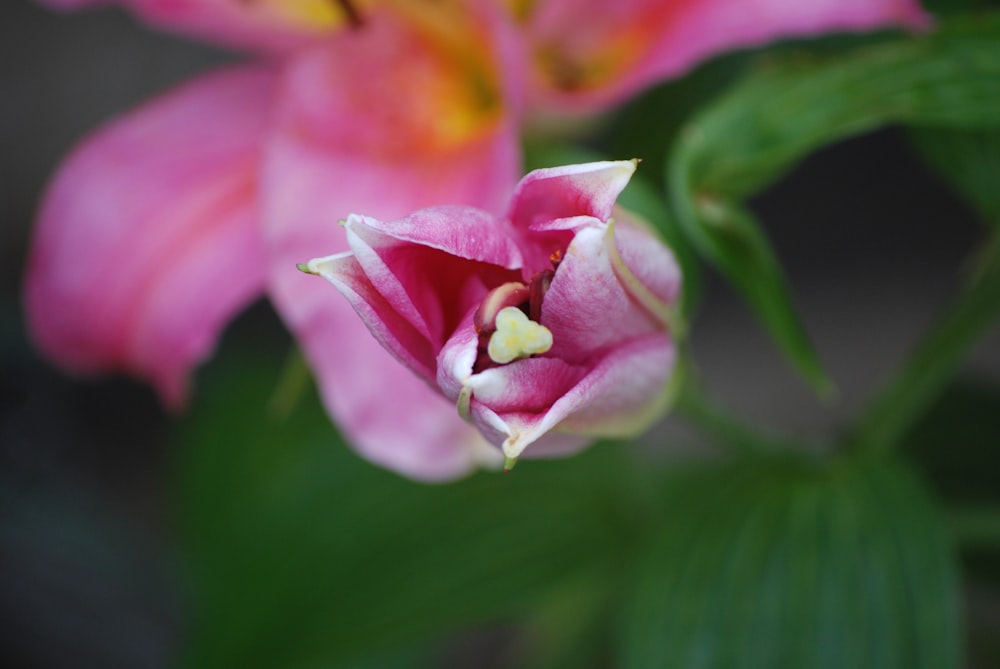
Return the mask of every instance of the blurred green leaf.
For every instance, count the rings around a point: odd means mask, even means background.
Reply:
[[[936,490],[949,504],[968,509],[983,506],[993,509],[1000,504],[1000,394],[1000,383],[983,378],[959,377],[922,414],[919,421],[911,426],[903,439],[904,454],[921,468]]]
[[[698,109],[740,78],[753,61],[753,54],[746,52],[731,52],[702,63],[692,71],[649,90],[617,110],[605,129],[605,135],[599,141],[611,155],[643,159],[643,172],[655,183],[663,183],[666,156],[686,120]]]
[[[945,16],[984,10],[1000,8],[1000,2],[997,0],[922,0],[921,5],[927,10]]]
[[[193,622],[186,667],[272,666],[284,669],[361,666],[366,657],[422,643],[486,621],[524,617],[533,602],[587,574],[590,587],[616,589],[622,552],[634,545],[648,511],[643,485],[620,447],[600,445],[571,460],[524,463],[512,474],[481,474],[455,484],[431,486],[408,481],[359,460],[339,440],[311,390],[286,418],[268,410],[268,398],[279,368],[253,355],[227,354],[222,362],[214,361],[200,391],[200,401],[177,437],[181,451],[177,482],[181,526],[187,541],[193,601]]]
[[[975,207],[985,223],[1000,227],[1000,190],[997,186],[1000,181],[1000,128],[963,129],[945,128],[913,128],[910,134],[912,140],[931,164],[953,187]]]
[[[623,619],[621,666],[627,669],[674,667],[696,669],[877,667],[881,669],[946,669],[959,666],[959,638],[954,567],[950,548],[940,521],[921,484],[899,463],[882,459],[865,461],[841,459],[823,464],[788,460],[759,460],[694,472],[675,486],[666,503],[673,511],[648,546]]]
[[[771,247],[752,215],[739,202],[773,181],[799,159],[823,144],[895,122],[956,128],[1000,127],[1000,16],[987,14],[972,19],[943,22],[934,33],[884,42],[832,57],[786,55],[765,62],[755,73],[696,115],[683,130],[667,165],[669,187],[679,222],[698,250],[721,269],[744,296],[797,369],[821,394],[831,387],[793,307],[787,283]]]
[[[949,523],[952,533],[963,548],[986,549],[996,551],[1000,550],[1000,504],[992,507],[963,507],[951,509],[949,513]]]
[[[876,450],[887,450],[896,447],[950,380],[968,347],[989,331],[1000,312],[1000,234],[996,234],[982,251],[968,286],[907,358],[894,377],[871,403],[859,422],[854,438],[861,447]]]

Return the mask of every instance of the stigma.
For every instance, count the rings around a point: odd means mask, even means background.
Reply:
[[[473,369],[477,373],[489,368],[548,352],[554,343],[551,331],[542,324],[542,302],[561,260],[561,253],[557,252],[552,257],[553,269],[546,269],[536,273],[527,284],[519,282],[504,283],[490,291],[474,313],[473,323],[479,338],[478,354]]]
[[[490,337],[487,349],[490,359],[499,364],[505,364],[515,360],[545,353],[551,349],[553,342],[552,332],[541,324],[531,320],[518,307],[505,307],[498,312],[495,323],[496,329]]]

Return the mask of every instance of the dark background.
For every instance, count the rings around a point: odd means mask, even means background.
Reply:
[[[170,421],[149,389],[122,378],[78,382],[37,358],[23,329],[19,292],[34,211],[47,178],[70,147],[90,129],[167,87],[234,56],[143,28],[121,10],[106,10],[59,16],[23,0],[0,3],[0,327],[0,665],[7,667],[162,667],[175,653],[184,631],[184,599],[174,586],[176,542],[170,507]],[[693,346],[706,386],[738,415],[797,434],[830,434],[859,409],[954,294],[966,260],[981,232],[974,217],[920,161],[901,129],[891,129],[835,145],[813,155],[754,202],[788,272],[802,317],[839,389],[838,402],[824,407],[798,380],[730,288],[711,274],[692,334]],[[262,339],[287,347],[289,339],[268,306],[261,302],[231,327],[228,337]],[[1000,630],[1000,590],[978,582],[966,595],[971,624]],[[1000,378],[1000,331],[996,329],[968,358],[968,374],[995,382]],[[689,449],[698,440],[675,419],[667,419],[656,440]]]

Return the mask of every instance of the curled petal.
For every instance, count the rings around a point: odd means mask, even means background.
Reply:
[[[284,318],[293,320],[298,342],[307,356],[319,383],[324,402],[349,441],[359,453],[372,462],[418,480],[442,481],[461,476],[484,464],[496,464],[499,456],[473,427],[458,418],[453,403],[444,398],[390,355],[373,337],[345,300],[331,298],[329,287],[313,278],[302,278],[318,288],[304,294],[299,304],[290,307],[288,299],[281,300]]]
[[[581,228],[597,226],[610,217],[617,197],[628,183],[636,167],[636,161],[607,161],[534,170],[524,177],[517,186],[509,210],[508,216],[519,239],[525,266],[524,278],[528,279],[536,272],[551,268],[551,254],[565,249],[573,238],[573,233]]]
[[[609,251],[608,231],[602,227],[583,230],[576,235],[558,269],[542,305],[542,323],[552,331],[554,341],[552,355],[571,361],[584,361],[599,352],[634,338],[663,330],[664,324],[651,315],[622,282],[612,263]],[[680,276],[676,263],[669,251],[647,233],[619,224],[613,232],[627,266],[638,268],[642,281],[650,281],[650,288],[664,304],[673,303],[679,288]]]
[[[266,153],[264,206],[270,256],[270,291],[279,312],[297,336],[316,374],[326,407],[365,457],[414,478],[438,480],[463,475],[480,460],[483,441],[473,428],[456,417],[454,405],[398,363],[373,338],[347,302],[330,293],[329,286],[296,271],[294,265],[324,252],[348,251],[343,230],[335,222],[358,210],[382,220],[396,220],[417,209],[445,202],[470,205],[498,213],[517,176],[519,153],[510,120],[493,90],[486,99],[471,91],[491,78],[469,81],[462,75],[468,63],[428,42],[424,34],[386,15],[367,24],[364,31],[336,35],[330,42],[303,55],[288,71],[274,135]]]
[[[111,123],[87,139],[60,168],[44,196],[29,260],[25,293],[27,317],[34,339],[43,352],[60,364],[83,373],[122,369],[153,382],[167,404],[175,406],[184,401],[189,369],[208,354],[226,321],[262,291],[264,262],[256,213],[257,163],[274,82],[271,72],[254,67],[216,72],[188,84]]]
[[[438,350],[469,309],[477,304],[489,285],[517,278],[520,272],[510,271],[521,266],[521,256],[505,226],[491,215],[474,207],[456,206],[440,206],[419,211],[398,221],[385,223],[369,217],[351,216],[347,220],[348,241],[355,258],[383,298]]]
[[[604,161],[584,164],[538,169],[525,176],[519,183],[515,191],[509,217],[516,228],[535,231],[540,224],[550,226],[540,229],[551,229],[551,221],[573,217],[586,216],[605,221],[610,217],[617,198],[628,183],[636,168],[636,161]]]
[[[375,287],[364,269],[352,253],[343,253],[310,261],[307,267],[308,272],[320,275],[334,285],[345,297],[380,344],[417,375],[427,379],[435,379],[434,355],[427,336],[415,328],[412,322],[398,312],[385,296]]]
[[[387,223],[370,217],[355,216],[348,219],[349,227],[353,220],[367,228],[399,242],[405,242],[441,251],[458,258],[494,265],[508,269],[519,269],[523,263],[520,253],[506,226],[505,222],[480,209],[474,207],[457,205],[441,205],[420,210],[398,220]]]
[[[516,459],[522,454],[555,455],[584,446],[593,437],[625,437],[641,432],[660,416],[667,406],[667,382],[673,369],[674,348],[669,339],[661,334],[652,334],[611,350],[574,385],[562,392],[546,411],[507,410],[506,404],[496,408],[480,401],[474,388],[470,407],[472,418],[489,441],[501,445],[505,458]],[[506,387],[504,393],[514,397],[557,393],[554,388],[549,392],[536,388],[541,376],[512,372],[500,383],[491,383],[491,387]],[[561,385],[571,377],[564,374],[553,376],[552,385]],[[555,438],[549,446],[541,440],[551,432]],[[569,441],[561,433],[573,433]],[[490,371],[505,372],[510,366]],[[524,450],[538,441],[538,447]],[[516,363],[537,362],[543,358]]]

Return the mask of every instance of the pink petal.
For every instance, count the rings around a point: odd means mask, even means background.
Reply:
[[[478,336],[473,327],[471,313],[446,344],[438,358],[438,384],[443,393],[459,407],[468,402],[461,410],[466,411],[486,440],[500,449],[512,432],[505,418],[523,425],[543,419],[547,406],[555,402],[585,376],[587,370],[552,358],[530,358],[473,375],[473,366],[477,356]],[[528,453],[528,457],[556,457],[578,451],[590,441],[590,437],[565,434],[541,434]],[[496,411],[504,411],[504,417],[497,415]]]
[[[348,240],[355,257],[382,297],[431,343],[435,355],[468,311],[478,305],[492,286],[520,278],[520,272],[504,268],[520,268],[521,256],[505,225],[486,212],[471,207],[441,206],[418,211],[396,222],[386,223],[368,217],[350,216],[347,222]]]
[[[665,304],[672,305],[676,303],[680,294],[682,279],[681,270],[673,254],[652,229],[647,221],[620,206],[616,206],[612,217],[617,223],[615,227],[615,241],[623,262],[641,283],[652,292],[654,296]]]
[[[346,437],[359,453],[372,462],[418,480],[445,481],[466,474],[489,457],[488,445],[475,429],[459,418],[455,406],[386,352],[343,298],[316,277],[303,276],[309,287],[302,286],[301,300],[293,304],[284,291],[293,286],[275,281],[273,295],[285,318],[295,330],[298,341],[317,377],[324,402]]]
[[[542,323],[553,333],[553,346],[549,355],[573,362],[583,363],[606,350],[635,338],[661,331],[664,325],[653,318],[630,296],[613,269],[608,252],[607,227],[584,229],[577,233],[556,273],[542,304]],[[680,275],[674,258],[666,248],[648,233],[619,223],[615,229],[616,242],[626,264],[654,294],[667,303],[674,302],[679,287]]]
[[[592,225],[610,218],[618,196],[627,184],[635,170],[635,161],[607,161],[540,169],[531,172],[520,181],[515,191],[508,215],[516,231],[520,233],[520,245],[525,257],[525,275],[527,279],[535,272],[551,267],[550,256],[554,250],[564,250],[572,238],[572,232],[582,225]]]
[[[309,262],[309,270],[327,279],[344,295],[378,342],[414,373],[427,380],[436,379],[435,353],[426,334],[417,330],[412,322],[398,312],[373,283],[354,255],[350,253],[343,253]]]
[[[547,224],[552,220],[580,216],[587,216],[606,221],[610,216],[618,196],[627,184],[635,170],[635,161],[606,161],[534,170],[524,177],[517,186],[509,213],[510,220],[518,229],[535,229],[536,225]]]
[[[679,76],[703,60],[726,51],[762,45],[774,39],[809,36],[838,31],[862,31],[895,27],[924,28],[930,21],[916,0],[682,0],[673,3],[660,0],[626,0],[611,4],[598,0],[550,0],[539,3],[526,28],[535,47],[537,68],[535,106],[572,115],[605,108],[662,79]],[[601,21],[582,21],[578,18],[600,11]]]
[[[93,134],[63,164],[50,185],[41,208],[26,277],[26,310],[31,333],[41,350],[59,364],[82,373],[122,369],[154,383],[167,404],[175,406],[184,401],[190,368],[209,354],[220,331],[228,319],[262,291],[264,267],[256,216],[256,174],[260,139],[264,130],[273,89],[272,73],[258,68],[239,68],[206,75],[126,115]]]
[[[546,456],[561,455],[586,445],[590,438],[601,436],[621,437],[633,435],[647,428],[666,408],[666,385],[673,367],[674,349],[668,337],[661,333],[640,338],[613,349],[595,363],[586,375],[552,404],[547,413],[516,410],[505,411],[506,403],[497,409],[478,399],[481,393],[473,392],[470,411],[476,424],[491,443],[502,445],[505,455],[516,458],[522,454]],[[531,385],[547,383],[543,377],[515,374],[502,380],[506,384],[520,384],[506,392],[531,394]],[[567,440],[564,435],[549,435],[553,433],[572,433],[576,438]],[[542,437],[556,437],[547,445]],[[491,385],[499,388],[502,384],[498,381]],[[505,367],[495,368],[502,373]]]
[[[732,49],[759,46],[779,38],[810,37],[833,32],[859,32],[885,28],[920,28],[929,25],[929,17],[915,0],[813,0],[806,2],[782,0],[705,0],[691,3],[688,9],[665,33],[665,39],[652,54],[652,74],[657,77],[678,75],[702,59]]]
[[[587,373],[587,368],[569,364],[562,360],[550,357],[537,357],[524,359],[486,370],[472,376],[467,384],[473,391],[473,402],[489,407],[492,411],[501,415],[512,413],[542,414],[580,381]]]
[[[474,207],[454,205],[440,205],[419,210],[401,219],[387,223],[368,216],[358,218],[367,227],[395,240],[406,242],[442,251],[454,257],[495,265],[509,269],[519,269],[523,262],[520,252],[505,221],[498,219],[489,213]]]
[[[295,271],[295,264],[322,254],[348,250],[344,233],[335,222],[351,212],[363,212],[382,220],[398,219],[417,209],[442,203],[469,204],[498,214],[515,181],[519,162],[518,147],[511,123],[501,107],[481,108],[463,87],[479,84],[456,76],[456,67],[466,67],[405,26],[384,19],[370,21],[363,32],[341,35],[295,62],[286,80],[276,135],[268,150],[264,204],[271,251],[270,291],[280,313],[297,336],[317,375],[324,402],[358,450],[367,458],[417,479],[446,479],[464,474],[478,461],[482,438],[457,416],[455,406],[396,362],[377,342],[354,314],[349,303],[322,281]]]

